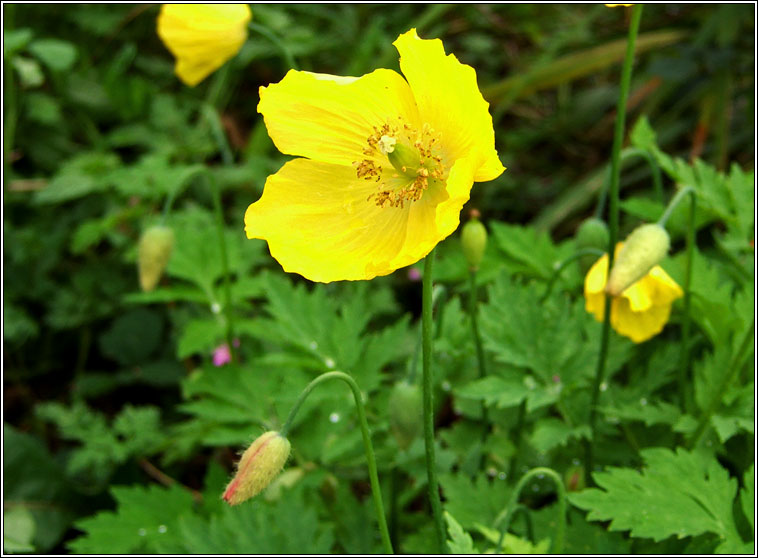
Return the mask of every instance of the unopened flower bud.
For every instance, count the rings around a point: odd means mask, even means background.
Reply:
[[[389,400],[389,419],[392,432],[400,448],[404,450],[408,448],[416,437],[420,435],[423,424],[422,419],[422,394],[418,385],[410,384],[406,381],[400,381],[393,388]]]
[[[227,487],[222,498],[231,505],[237,505],[257,495],[269,485],[280,472],[288,458],[291,449],[290,442],[275,431],[268,431],[257,438],[243,454],[237,466],[236,474]]]
[[[147,292],[153,290],[159,281],[169,259],[174,245],[174,231],[168,227],[162,226],[152,226],[143,233],[139,241],[138,252],[138,267],[140,284],[143,291]]]
[[[645,275],[664,258],[669,249],[670,243],[669,236],[665,229],[657,224],[644,224],[635,229],[626,239],[614,262],[605,290],[610,295],[617,296]]]
[[[476,218],[472,218],[463,226],[461,240],[464,254],[472,270],[477,270],[482,260],[485,251],[487,240],[487,231],[483,224]]]
[[[577,231],[575,237],[576,246],[579,250],[591,248],[606,252],[609,244],[609,233],[608,228],[605,222],[595,217],[591,217],[582,222]],[[598,255],[588,254],[583,256],[579,260],[579,266],[584,276],[597,259]]]

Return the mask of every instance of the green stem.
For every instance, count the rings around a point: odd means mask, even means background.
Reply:
[[[425,258],[422,289],[422,348],[423,402],[425,452],[428,486],[428,495],[435,524],[439,553],[447,553],[446,537],[438,486],[436,466],[433,407],[433,383],[431,362],[432,356],[433,317],[432,281],[434,249]]]
[[[691,318],[690,314],[691,294],[692,263],[695,243],[695,226],[696,196],[695,191],[688,187],[683,189],[680,194],[685,190],[690,189],[691,199],[687,233],[686,264],[684,290],[682,334],[678,380],[680,409],[682,413],[686,413],[688,399],[687,394],[688,386],[687,377],[690,361],[690,340]]]
[[[515,488],[507,505],[496,518],[493,525],[496,530],[502,522],[500,539],[496,548],[496,553],[501,553],[502,544],[509,525],[518,507],[518,502],[521,492],[530,480],[541,475],[549,477],[555,485],[558,502],[558,522],[551,548],[551,553],[558,554],[562,553],[566,522],[567,503],[564,484],[560,476],[552,469],[544,467],[539,467],[530,470],[520,479]]]
[[[715,391],[708,406],[702,414],[694,433],[689,444],[689,449],[693,448],[698,444],[708,425],[712,416],[715,412],[723,399],[724,392],[743,365],[748,352],[750,348],[750,342],[754,340],[755,320],[753,320],[750,327],[746,331],[745,335],[737,351],[731,360],[728,369],[723,375],[720,383]]]
[[[331,379],[339,379],[347,383],[353,394],[361,428],[369,472],[369,476],[376,514],[382,540],[386,553],[394,554],[386,521],[378,477],[375,457],[361,394],[359,387],[352,377],[340,371],[333,371],[322,374],[310,382],[303,391],[293,407],[280,432],[282,436],[286,437],[297,413],[305,400],[314,388],[322,382]]]
[[[594,255],[601,257],[605,254],[601,250],[594,248],[585,248],[579,250],[575,253],[562,261],[556,266],[553,273],[550,278],[545,292],[541,298],[541,302],[545,301],[551,293],[555,283],[563,270],[563,269],[576,260],[586,255]]]
[[[219,248],[222,262],[222,266],[224,286],[224,312],[226,324],[226,338],[230,353],[232,362],[236,362],[236,354],[233,342],[233,332],[232,309],[230,279],[230,275],[227,250],[224,231],[225,227],[221,203],[220,189],[217,185],[211,172],[205,167],[203,174],[206,180],[210,189],[213,201],[214,213],[217,226]]]
[[[484,378],[486,374],[485,358],[480,335],[477,316],[478,312],[478,299],[476,277],[476,271],[472,269],[469,274],[469,285],[470,289],[469,310],[473,337],[476,350],[479,378]],[[482,442],[484,445],[489,429],[489,425],[487,407],[483,400],[481,405],[483,429],[482,434]],[[482,459],[484,459],[484,450],[482,453]]]
[[[622,70],[613,141],[611,163],[611,174],[608,194],[609,202],[609,242],[607,275],[610,276],[618,236],[619,220],[619,192],[621,151],[624,135],[626,109],[630,86],[636,38],[638,33],[642,10],[642,5],[637,4],[633,7],[625,57]],[[611,297],[605,294],[604,320],[597,368],[592,390],[589,419],[590,439],[585,441],[585,476],[588,487],[592,485],[593,451],[596,435],[596,409],[599,393],[605,370],[610,332]]]
[[[291,51],[287,45],[268,28],[254,22],[250,22],[248,25],[249,29],[262,35],[270,41],[279,49],[286,64],[290,68],[294,70],[299,70],[299,67]]]
[[[667,207],[657,223],[657,224],[664,228],[668,220],[675,209],[679,204],[686,194],[692,194],[694,202],[696,194],[694,188],[690,186],[686,186],[678,191],[669,203]],[[694,221],[693,226],[694,228]]]

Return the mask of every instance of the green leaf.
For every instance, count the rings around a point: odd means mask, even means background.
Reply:
[[[744,513],[749,523],[751,531],[754,532],[755,526],[755,485],[754,464],[752,464],[745,473],[743,477],[743,487],[740,493],[740,502]]]
[[[445,507],[448,512],[453,515],[462,526],[467,529],[474,528],[476,524],[490,525],[506,504],[511,490],[504,480],[497,478],[491,480],[480,474],[473,481],[469,475],[461,473],[449,473],[440,476],[440,481],[445,497]]]
[[[503,539],[502,548],[501,552],[504,554],[514,554],[518,555],[535,554],[545,555],[549,552],[550,540],[546,538],[541,540],[535,544],[527,540],[507,532]],[[477,524],[476,528],[487,540],[495,546],[486,552],[488,554],[493,553],[500,539],[500,532],[484,525]]]
[[[57,39],[49,38],[47,39],[38,39],[29,44],[28,49],[33,55],[47,66],[53,71],[62,72],[69,70],[73,65],[77,57],[77,51],[75,46],[69,42]]]
[[[79,446],[72,450],[67,466],[68,471],[73,475],[86,475],[87,479],[96,484],[106,482],[114,467],[134,455],[148,455],[156,451],[165,440],[160,421],[160,413],[156,407],[145,406],[136,408],[127,404],[110,425],[103,414],[88,407],[83,402],[77,402],[69,407],[53,402],[38,404],[36,411],[38,417],[53,422],[58,426],[61,436],[65,439],[80,442]]]
[[[135,365],[143,362],[158,349],[162,338],[164,326],[162,316],[155,311],[145,308],[137,308],[127,311],[113,321],[110,327],[99,336],[99,344],[101,352],[123,366]]]
[[[35,527],[31,543],[39,551],[44,552],[56,546],[75,516],[69,506],[75,497],[70,491],[70,482],[65,476],[64,471],[39,440],[28,434],[21,433],[10,426],[4,424],[3,433],[3,466],[4,506],[7,514],[12,510],[27,510],[32,516]],[[27,531],[22,530],[17,538],[26,539],[20,535]]]
[[[570,242],[559,246],[554,245],[547,232],[528,227],[497,222],[493,221],[490,226],[494,243],[507,257],[506,265],[513,274],[523,274],[527,277],[536,277],[547,280],[551,277],[557,264],[573,253],[573,246]],[[566,280],[576,283],[579,277],[576,265],[564,270],[562,277]]]
[[[37,61],[33,59],[21,56],[14,56],[11,60],[12,65],[18,73],[21,85],[25,88],[32,88],[40,86],[44,83],[44,75]]]
[[[576,427],[572,427],[557,418],[547,417],[538,421],[530,437],[530,444],[538,451],[544,453],[549,451],[558,446],[565,446],[571,438],[582,438],[589,439],[591,435],[588,425],[583,425]]]
[[[59,101],[53,97],[44,93],[38,92],[30,92],[25,97],[25,108],[26,114],[29,120],[50,126],[59,125],[63,123],[63,113]]]
[[[27,28],[20,29],[3,29],[3,38],[4,58],[8,59],[17,52],[24,48],[31,40],[33,36],[32,30]]]
[[[532,393],[535,383],[532,377],[524,376],[521,380],[511,379],[506,379],[495,376],[487,376],[487,377],[475,380],[455,390],[455,394],[460,397],[476,399],[484,401],[486,405],[490,406],[494,405],[498,408],[506,408],[518,405]]]
[[[712,457],[705,457],[679,448],[676,454],[665,448],[649,448],[641,451],[645,466],[641,472],[626,468],[611,468],[606,472],[598,472],[593,475],[599,487],[568,495],[573,504],[589,511],[588,520],[610,521],[610,530],[629,530],[632,537],[648,537],[659,541],[675,534],[679,538],[715,533],[721,541],[720,549],[732,548],[742,544],[734,522],[732,507],[737,491],[737,481]]]
[[[182,516],[191,513],[192,505],[192,497],[189,492],[177,485],[173,485],[168,488],[153,485],[148,487],[134,486],[130,487],[120,486],[111,486],[111,492],[117,503],[116,512],[102,511],[94,516],[78,521],[75,526],[86,533],[68,544],[71,551],[78,554],[125,554],[154,552],[155,546],[160,539],[176,539],[180,537],[178,526]],[[180,545],[180,540],[174,543]]]
[[[477,554],[481,553],[473,546],[473,541],[471,537],[461,526],[449,512],[445,511],[444,515],[448,528],[449,539],[447,541],[450,553],[459,555],[472,554]]]
[[[222,323],[217,319],[212,318],[208,319],[195,319],[187,323],[182,332],[177,345],[177,358],[182,359],[197,353],[208,355],[218,345],[219,341],[224,339],[225,333],[225,329]]]
[[[119,157],[112,153],[102,153],[93,151],[83,153],[68,160],[48,183],[46,187],[35,194],[34,202],[38,204],[52,204],[65,202],[85,196],[92,193],[102,191],[109,186],[108,173],[120,165]]]

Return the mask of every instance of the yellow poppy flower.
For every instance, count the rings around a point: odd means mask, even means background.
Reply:
[[[400,67],[406,79],[392,70],[378,69],[358,79],[290,70],[281,82],[260,88],[258,109],[277,148],[284,153],[302,157],[289,161],[275,174],[268,177],[261,199],[249,207],[244,217],[247,237],[267,240],[271,254],[287,272],[296,272],[313,281],[366,280],[417,262],[457,228],[461,209],[468,199],[473,182],[493,180],[505,170],[494,149],[494,130],[488,107],[477,86],[475,70],[445,52],[441,40],[421,40],[413,28],[393,42],[400,54]]]
[[[235,56],[247,38],[247,25],[253,15],[246,4],[163,4],[157,22],[158,35],[176,59],[175,74],[188,86],[195,86],[231,58]]]
[[[668,320],[673,301],[682,296],[683,292],[677,283],[659,266],[654,266],[648,273],[611,300],[611,325],[618,333],[627,337],[636,343],[640,343],[653,337],[661,331]],[[606,253],[593,265],[586,275],[584,287],[587,311],[593,314],[598,321],[602,322],[604,318],[605,292],[607,276],[608,257]],[[615,252],[617,257],[624,243],[618,243]]]

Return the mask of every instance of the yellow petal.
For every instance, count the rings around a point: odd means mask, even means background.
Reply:
[[[675,300],[683,296],[683,291],[679,285],[659,266],[655,266],[647,276],[648,280],[654,284],[653,297],[656,305],[670,304]]]
[[[475,154],[474,181],[493,180],[505,170],[498,157],[494,144],[494,133],[492,119],[488,111],[489,104],[483,98],[479,90],[474,69],[467,65],[460,63],[454,55],[445,55],[443,44],[439,39],[423,40],[418,37],[415,28],[399,36],[394,43],[400,55],[400,67],[412,90],[422,121],[429,124],[443,139],[443,157],[449,163]]]
[[[585,278],[585,295],[590,294],[602,293],[604,291],[607,277],[608,257],[606,253],[594,263],[588,272]]]
[[[650,284],[649,279],[645,276],[630,286],[622,292],[620,296],[628,300],[631,310],[635,312],[640,312],[649,309],[653,304],[653,295],[655,291],[655,286]]]
[[[157,22],[159,36],[169,50],[176,58],[175,72],[180,79],[189,86],[194,86],[222,65],[239,51],[247,36],[247,24],[251,18],[251,12],[247,4],[163,4]]]
[[[377,190],[375,182],[357,179],[354,168],[304,159],[296,159],[287,163],[275,174],[268,178],[261,199],[249,207],[245,216],[247,238],[261,238],[267,240],[271,254],[281,264],[285,271],[298,273],[313,281],[328,282],[339,280],[364,280],[391,273],[396,269],[415,262],[425,256],[441,238],[436,223],[436,206],[448,196],[442,187],[430,188],[418,202],[406,204],[404,208],[394,207],[381,208],[366,198]]]
[[[612,305],[611,324],[618,333],[628,337],[637,344],[649,339],[661,332],[669,317],[671,305],[653,306],[642,312],[633,311],[628,300],[621,297],[615,297]]]
[[[410,88],[403,78],[392,70],[380,69],[359,78],[335,76],[290,70],[279,83],[260,88],[258,111],[262,114],[270,136],[279,150],[287,154],[307,157],[319,161],[349,165],[364,158],[363,149],[367,147],[367,137],[388,120],[401,117],[411,125],[418,126],[418,114]]]

